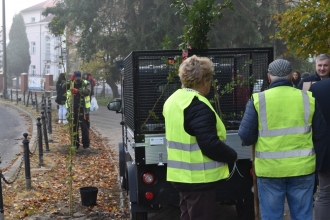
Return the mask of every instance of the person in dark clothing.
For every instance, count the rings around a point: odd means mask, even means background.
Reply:
[[[319,140],[314,143],[314,147],[316,155],[316,169],[318,173],[318,182],[317,195],[314,207],[315,213],[315,220],[327,219],[329,215],[328,212],[330,209],[330,79],[326,79],[312,85],[311,86],[310,90],[315,98],[318,102],[320,106],[323,116],[326,122],[326,131],[324,136]]]
[[[92,98],[94,95],[94,91],[93,82],[90,74],[86,72],[84,72],[83,75],[83,79],[88,81],[90,85],[91,89],[89,90],[91,91],[90,94],[90,100],[92,100]],[[90,129],[90,116],[89,114],[88,120],[85,121],[85,122],[87,125],[88,129]]]
[[[292,86],[296,88],[297,88],[298,85],[301,80],[301,73],[297,70],[293,72],[292,75],[292,80],[291,78]]]
[[[299,83],[297,87],[298,89],[302,89],[303,90],[308,91],[311,85],[316,82],[329,78],[330,70],[330,55],[328,54],[321,54],[316,57],[316,73],[308,77],[302,79]]]
[[[301,80],[305,78],[310,76],[311,74],[309,72],[305,72],[301,74]]]
[[[58,123],[60,123],[67,124],[68,122],[66,118],[66,114],[67,110],[65,105],[66,99],[66,88],[63,88],[63,84],[65,84],[66,79],[64,73],[60,73],[56,85],[56,89],[57,93],[56,100],[55,100],[58,105],[58,119],[59,117]]]
[[[262,219],[283,219],[283,214],[285,197],[286,197],[290,208],[290,214],[292,219],[312,219],[313,211],[313,206],[312,199],[315,176],[315,156],[313,142],[321,139],[325,131],[325,122],[322,115],[320,107],[312,96],[311,92],[302,91],[292,87],[290,80],[290,75],[292,68],[290,62],[282,59],[278,59],[269,64],[268,73],[268,78],[271,83],[268,89],[262,92],[253,94],[247,105],[238,133],[244,145],[255,145],[254,169],[257,177],[258,190]],[[293,116],[292,111],[296,113]]]
[[[94,90],[95,82],[90,73],[84,72],[83,75],[83,79],[87,80],[87,82],[88,80],[91,86],[91,90],[90,97],[92,98],[94,95]]]
[[[79,142],[79,127],[81,128],[82,136],[82,143],[84,149],[90,149],[90,143],[88,123],[89,119],[90,99],[90,83],[86,80],[82,80],[81,72],[76,70],[71,77],[71,81],[62,86],[67,89],[67,99],[66,106],[69,112],[73,108],[73,124],[74,140],[74,144],[78,150],[80,145]],[[72,101],[73,106],[71,106],[71,97],[73,97],[73,103]]]
[[[216,188],[221,180],[229,177],[229,171],[227,163],[234,163],[237,159],[237,155],[236,151],[224,143],[226,136],[226,130],[224,125],[207,98],[204,97],[209,93],[214,71],[211,60],[205,57],[194,56],[186,59],[180,66],[179,71],[179,76],[182,84],[182,88],[173,93],[166,101],[163,108],[163,113],[165,120],[168,159],[167,168],[167,181],[171,182],[175,189],[179,190],[180,198],[181,220],[200,219],[204,219],[215,220],[215,202]]]

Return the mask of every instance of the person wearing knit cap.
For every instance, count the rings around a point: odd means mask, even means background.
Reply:
[[[307,219],[312,220],[313,214],[313,199],[312,201],[315,173],[315,160],[314,145],[313,141],[319,140],[324,134],[326,125],[320,109],[311,92],[303,91],[292,87],[291,80],[292,65],[289,61],[282,59],[277,59],[269,64],[268,69],[269,88],[265,91],[253,94],[248,102],[238,133],[242,141],[242,145],[254,145],[254,169],[257,179],[258,193],[260,205],[261,219],[266,220],[283,219],[284,213],[284,203],[286,198],[289,206],[291,219]]]

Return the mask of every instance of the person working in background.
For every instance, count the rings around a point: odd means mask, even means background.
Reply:
[[[301,74],[301,80],[305,78],[310,76],[310,73],[309,72],[305,72]]]
[[[315,157],[313,141],[321,138],[325,131],[325,123],[320,108],[310,92],[302,91],[292,87],[290,80],[292,68],[290,62],[282,59],[278,59],[269,64],[268,71],[268,78],[270,82],[269,89],[262,92],[253,94],[247,105],[238,133],[244,145],[255,145],[254,170],[257,177],[258,192],[261,212],[261,216],[263,220],[278,220],[283,219],[285,198],[286,196],[290,211],[291,219],[304,220],[312,220],[313,210],[313,203],[312,199],[315,175]]]
[[[298,85],[301,80],[301,75],[299,71],[297,70],[293,72],[292,74],[292,78],[291,80],[293,88],[294,86],[296,89]]]
[[[66,93],[66,88],[63,88],[63,84],[65,84],[66,80],[65,75],[64,73],[60,73],[58,79],[56,83],[56,92],[57,90],[56,102],[58,105],[58,119],[59,117],[58,123],[60,123],[67,124],[68,122],[66,118],[66,114],[67,110],[65,104],[67,96]]]
[[[84,149],[89,149],[90,145],[89,130],[88,125],[85,121],[89,121],[90,97],[90,83],[86,80],[82,80],[81,72],[77,70],[71,77],[71,81],[63,85],[67,90],[67,97],[66,106],[68,110],[73,109],[73,124],[74,140],[74,144],[78,150],[80,145],[79,142],[79,127],[81,128],[82,136],[82,143]],[[73,96],[73,108],[70,108],[71,100],[71,93]]]
[[[91,88],[90,89],[91,93],[90,91],[90,102],[92,99],[93,96],[94,98],[94,87],[95,83],[94,79],[92,79],[91,75],[89,73],[85,72],[83,74],[83,79],[88,81],[90,85]],[[90,129],[90,116],[89,114],[88,120],[85,121],[85,122],[87,125],[88,129]]]
[[[194,56],[188,58],[180,65],[179,72],[179,76],[182,84],[182,88],[173,93],[166,101],[163,108],[163,113],[165,120],[168,159],[167,170],[167,181],[171,182],[175,189],[179,190],[180,198],[181,220],[202,219],[215,220],[215,210],[216,188],[221,180],[229,177],[229,171],[227,163],[234,163],[237,159],[237,155],[236,151],[225,144],[226,134],[225,126],[205,96],[209,93],[214,73],[213,64],[209,58]]]
[[[330,55],[328,54],[321,54],[316,57],[316,72],[315,74],[308,77],[302,79],[298,85],[298,87],[296,88],[301,89],[307,91],[313,83],[329,78],[330,68]]]

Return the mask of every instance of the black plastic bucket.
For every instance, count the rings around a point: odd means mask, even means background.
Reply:
[[[96,204],[97,198],[98,188],[94,187],[84,187],[80,188],[81,199],[83,207],[84,206],[95,206]]]

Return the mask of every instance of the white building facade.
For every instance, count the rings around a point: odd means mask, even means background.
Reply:
[[[55,1],[53,0],[49,0],[25,9],[21,11],[23,18],[25,23],[27,36],[29,43],[29,47],[31,59],[31,63],[29,69],[29,77],[38,77],[43,78],[47,74],[53,75],[53,79],[56,80],[59,74],[65,71],[66,63],[65,55],[66,51],[65,46],[67,45],[63,43],[64,37],[54,37],[49,31],[47,26],[53,17],[51,16],[46,17],[41,14],[48,7],[54,7]],[[61,56],[63,56],[63,62],[61,57]]]
[[[2,28],[0,31],[0,73],[2,73],[3,59],[3,41]]]

